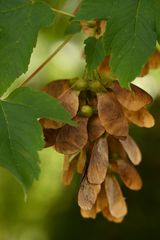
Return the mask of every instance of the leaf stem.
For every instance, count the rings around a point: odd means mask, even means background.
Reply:
[[[22,86],[29,82],[35,75],[40,72],[43,68],[44,67],[48,64],[49,60],[50,62],[54,56],[69,42],[72,38],[72,36],[70,36],[66,38],[58,48],[57,46],[57,49],[42,63],[28,78],[22,82]],[[58,10],[54,8],[52,8],[52,10],[58,13],[60,13],[67,16],[74,17],[77,12],[78,11],[80,6],[81,0],[78,0],[78,4],[74,10],[72,14],[64,12],[65,11]]]
[[[62,43],[63,44],[60,44],[57,48],[44,62],[30,75],[22,84],[23,85],[24,85],[30,81],[34,76],[42,70],[44,66],[46,66],[48,62],[52,60],[52,59],[65,45],[71,40],[72,36],[70,36],[66,38]]]
[[[75,17],[75,15],[61,10],[55,9],[57,8],[52,8],[53,11],[57,13],[61,14],[65,16],[71,17]]]

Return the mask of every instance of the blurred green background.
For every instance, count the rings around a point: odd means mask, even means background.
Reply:
[[[11,175],[5,170],[0,167],[0,240],[56,240],[89,239],[93,240],[102,239],[114,240],[151,239],[160,239],[160,139],[160,100],[159,96],[160,90],[160,70],[150,72],[150,75],[142,79],[135,79],[136,83],[151,93],[155,100],[150,109],[156,120],[156,126],[151,129],[139,129],[136,127],[131,127],[130,131],[132,135],[139,144],[143,154],[143,161],[138,169],[144,181],[144,188],[139,192],[134,192],[123,189],[129,209],[129,213],[122,224],[109,223],[100,215],[94,220],[87,220],[81,218],[77,204],[77,194],[80,178],[76,175],[72,186],[68,187],[64,187],[61,180],[62,167],[63,163],[63,156],[57,153],[51,148],[45,149],[39,153],[41,161],[41,174],[38,182],[35,182],[29,192],[27,201],[25,203],[23,193],[19,185]],[[78,33],[69,44],[28,84],[36,88],[40,88],[47,83],[53,80],[64,78],[69,78],[81,75],[83,71],[84,61],[82,57],[83,41],[84,36]],[[34,51],[29,69],[27,74],[18,79],[12,88],[16,86],[27,78],[40,64],[63,40],[68,18],[57,14],[55,20],[53,28],[43,30],[39,35],[37,46]],[[79,1],[73,0],[66,1],[54,0],[49,2],[53,7],[71,12]]]

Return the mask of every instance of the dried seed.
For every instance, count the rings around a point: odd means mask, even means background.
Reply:
[[[86,144],[88,139],[87,128],[87,118],[76,117],[74,120],[77,122],[78,126],[79,127],[74,127],[67,125],[66,125],[62,128],[59,131],[56,140],[55,149],[59,152],[68,155],[76,153],[78,151],[83,149]]]
[[[100,184],[105,180],[106,172],[107,174],[108,162],[108,146],[107,139],[102,137],[96,141],[93,147],[92,154],[91,152],[91,157],[87,173],[88,181],[93,184]]]
[[[137,111],[144,107],[146,105],[151,103],[152,101],[152,97],[146,92],[137,86],[132,84],[131,83],[131,87],[132,91],[128,90],[124,88],[121,88],[120,83],[119,85],[118,81],[114,81],[114,82],[111,88],[113,88],[112,89],[116,95],[117,98],[121,105],[125,107],[127,109],[133,111]]]
[[[156,69],[160,67],[160,53],[157,49],[151,56],[148,61],[145,65],[143,69],[142,70],[141,76],[144,76],[148,74],[151,68],[152,69]]]
[[[40,122],[43,128],[46,129],[51,129],[56,130],[64,126],[66,124],[52,120],[46,119],[40,119]]]
[[[155,121],[152,115],[144,108],[143,108],[138,111],[134,112],[135,111],[130,111],[126,109],[124,109],[124,112],[127,119],[134,124],[140,127],[144,127],[149,128],[153,127],[155,125]]]
[[[50,82],[47,86],[44,87],[43,91],[47,92],[49,95],[54,97],[57,98],[67,90],[70,89],[69,80],[65,79],[63,80],[58,80]]]
[[[86,153],[86,149],[82,149],[79,156],[77,164],[77,172],[80,174],[82,174],[84,170],[86,162],[86,157],[87,159]]]
[[[67,112],[70,112],[72,118],[75,117],[78,111],[79,105],[79,100],[78,96],[79,96],[78,92],[75,91],[71,89],[68,90],[58,97],[58,98],[63,106],[64,106],[65,109],[69,111]]]
[[[121,106],[117,100],[116,97],[113,92],[108,92],[97,96],[99,97],[98,98],[98,112],[100,120],[102,124],[108,133],[117,137],[126,137],[128,134],[128,123],[125,117]]]
[[[117,139],[114,137],[110,135],[109,137],[108,135],[108,142],[110,155],[113,157],[115,156],[117,158],[115,159],[120,158],[126,158],[127,156],[127,155],[121,144],[118,139]]]
[[[118,182],[115,177],[111,175],[107,175],[105,182],[105,189],[108,201],[108,204],[109,210],[112,216],[119,219],[119,218],[123,218],[127,213],[127,206],[125,201],[120,187]]]
[[[96,203],[96,209],[97,213],[103,211],[108,205],[108,201],[106,196],[105,187],[103,183],[101,186],[101,190],[99,194],[98,195]]]
[[[70,112],[72,118],[75,117],[78,111],[79,105],[78,92],[75,91],[70,88],[69,81],[67,80],[57,80],[59,81],[54,81],[48,84],[44,89],[45,93],[46,92],[53,97],[57,98],[64,107],[66,110]],[[51,128],[56,129],[61,128],[65,124],[57,122],[53,120],[46,119],[42,119],[41,122],[44,128]]]
[[[124,159],[119,159],[121,160],[118,160],[113,163],[112,164],[112,170],[120,174],[120,176],[122,180],[127,187],[132,190],[139,190],[141,189],[143,184],[141,178],[139,174],[135,168],[128,160]]]
[[[64,185],[68,186],[69,185],[71,184],[73,178],[75,167],[76,169],[77,160],[77,156],[73,157],[73,158],[71,161],[72,156],[65,156],[64,159],[63,174],[62,180],[63,180]]]
[[[87,210],[81,209],[81,214],[83,218],[90,218],[95,219],[96,217],[96,209],[95,205],[94,205],[91,210]]]
[[[81,184],[78,195],[78,204],[80,207],[81,208],[85,210],[91,210],[95,203],[97,198],[98,193],[100,192],[100,187],[101,189],[100,185],[96,185],[92,184],[89,183],[87,177],[85,176]]]
[[[43,129],[44,136],[45,140],[45,147],[47,147],[54,146],[56,141],[56,136],[57,138],[58,131],[53,129]]]
[[[121,223],[123,221],[124,217],[118,218],[113,217],[110,212],[107,206],[102,212],[103,215],[108,221],[117,223]]]
[[[120,144],[121,143],[129,158],[134,165],[138,165],[141,161],[142,157],[141,152],[138,146],[134,140],[129,136],[124,140],[120,140]]]
[[[96,115],[95,115],[89,119],[88,126],[88,135],[89,141],[94,141],[104,134],[105,130],[105,129],[102,125],[98,116]]]

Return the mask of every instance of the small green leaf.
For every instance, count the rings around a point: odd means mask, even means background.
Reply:
[[[37,119],[46,117],[47,118],[53,119],[72,124],[72,122],[69,117],[69,115],[59,103],[57,100],[44,93],[39,92],[31,89],[22,87],[14,91],[8,98],[4,100],[0,100],[0,165],[8,170],[16,177],[23,187],[24,191],[28,189],[32,183],[34,179],[38,179],[39,174],[40,170],[39,165],[39,160],[37,152],[43,148],[44,144],[43,135],[41,127],[37,120]]]
[[[54,14],[47,4],[43,2],[36,2],[29,0],[0,0],[0,95],[2,95],[16,78],[27,71],[30,59],[31,54],[36,44],[38,32],[40,28],[45,27],[51,24],[53,20]]]
[[[97,39],[93,37],[89,37],[89,38],[84,41],[86,42],[84,42],[86,46],[85,47],[85,51],[87,66],[88,70],[91,71],[97,68],[103,60],[105,57],[105,50],[103,44],[102,39]]]
[[[68,26],[65,32],[66,35],[75,34],[81,31],[81,26],[79,21],[72,21]]]

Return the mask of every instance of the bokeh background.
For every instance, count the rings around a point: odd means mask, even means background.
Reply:
[[[92,240],[103,239],[111,240],[160,239],[160,99],[159,95],[160,91],[160,70],[152,71],[148,76],[142,79],[136,79],[135,82],[149,92],[156,99],[150,107],[150,109],[156,120],[156,126],[151,129],[139,129],[136,127],[130,127],[131,134],[138,143],[142,151],[143,157],[143,161],[139,167],[139,171],[144,181],[144,188],[139,192],[134,192],[123,189],[129,208],[129,213],[122,224],[109,223],[100,215],[94,220],[87,220],[81,218],[77,204],[77,193],[80,180],[79,176],[75,175],[73,183],[70,187],[64,187],[61,180],[62,167],[63,163],[63,156],[57,153],[51,148],[45,149],[39,153],[41,161],[41,173],[39,181],[35,182],[28,193],[28,198],[25,203],[21,188],[14,178],[5,170],[0,167],[0,240],[71,240],[75,239],[79,240],[83,239]],[[82,57],[83,41],[84,37],[82,33],[76,35],[73,39],[29,84],[31,87],[40,88],[50,81],[63,78],[70,78],[82,75],[85,63]],[[54,22],[54,26],[50,28],[42,30],[39,35],[37,46],[33,53],[30,65],[27,74],[18,79],[12,87],[18,86],[20,82],[25,80],[41,63],[64,39],[64,33],[67,26],[68,18],[57,14]],[[75,0],[64,1],[58,0],[47,1],[54,7],[71,13],[79,1]]]

